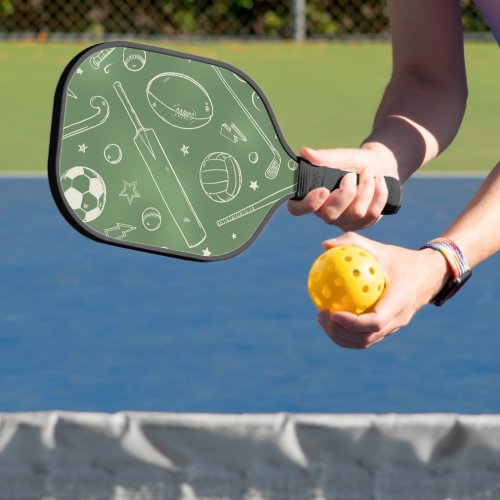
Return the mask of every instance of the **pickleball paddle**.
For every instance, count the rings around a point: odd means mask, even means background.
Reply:
[[[346,172],[333,168],[314,166],[294,154],[283,138],[268,101],[255,82],[238,69],[219,61],[129,42],[108,42],[93,46],[79,53],[66,67],[56,88],[49,155],[49,180],[54,199],[65,218],[84,235],[101,242],[183,258],[205,261],[226,259],[240,253],[252,243],[274,211],[287,199],[301,199],[317,187],[337,188]],[[397,179],[385,177],[390,194],[383,214],[394,214],[400,207],[401,187]]]

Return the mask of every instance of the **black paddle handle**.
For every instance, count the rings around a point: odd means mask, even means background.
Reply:
[[[301,200],[311,191],[320,187],[325,187],[331,191],[338,188],[343,177],[350,172],[324,166],[315,166],[303,158],[298,158],[299,167],[298,176],[297,191],[294,200]],[[388,197],[387,202],[381,213],[385,215],[393,214],[397,213],[401,205],[402,191],[401,185],[395,177],[384,176],[388,190]],[[357,175],[357,182],[359,182],[359,175]]]

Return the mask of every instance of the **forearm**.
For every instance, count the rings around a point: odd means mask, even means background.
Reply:
[[[456,135],[465,110],[467,91],[460,6],[459,0],[414,0],[410,1],[388,0],[387,5],[391,28],[393,72],[375,118],[372,132],[364,142],[363,148],[376,149],[394,172],[404,181],[420,166],[429,161],[446,148]]]
[[[500,161],[490,173],[460,216],[441,235],[451,239],[460,247],[471,267],[476,265],[500,250]]]
[[[363,148],[378,150],[389,164],[392,171],[403,183],[418,168],[434,158],[451,143],[459,129],[465,109],[467,92],[465,82],[461,84],[456,82],[452,84],[436,81],[427,81],[419,76],[408,74],[394,75],[389,84],[376,114],[372,132],[363,144]]]
[[[440,235],[453,241],[461,250],[471,268],[500,250],[500,161],[482,184],[468,205],[455,221]],[[417,287],[420,295],[422,304],[428,302],[439,293],[444,286],[452,277],[452,272],[445,258],[441,253],[429,248],[418,251],[422,260],[420,267],[423,271],[419,276],[420,281]]]

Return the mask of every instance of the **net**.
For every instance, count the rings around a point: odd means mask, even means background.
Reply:
[[[356,500],[428,499],[451,500],[500,499],[500,415],[416,414],[352,414],[208,414],[124,413],[110,414],[43,412],[42,413],[0,414],[0,500],[7,500],[126,500],[263,499]]]

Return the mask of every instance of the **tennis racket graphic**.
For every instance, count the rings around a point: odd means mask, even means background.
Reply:
[[[223,62],[130,42],[106,42],[91,47],[76,55],[63,72],[56,89],[49,155],[49,180],[54,199],[65,218],[81,233],[100,242],[177,257],[202,261],[222,260],[239,254],[254,241],[276,209],[286,200],[304,198],[311,190],[321,187],[335,190],[347,172],[338,169],[312,165],[295,154],[285,141],[266,97],[254,81],[238,69]],[[389,195],[383,214],[396,213],[401,203],[401,186],[395,178],[385,177]],[[89,117],[89,103],[98,111]]]

